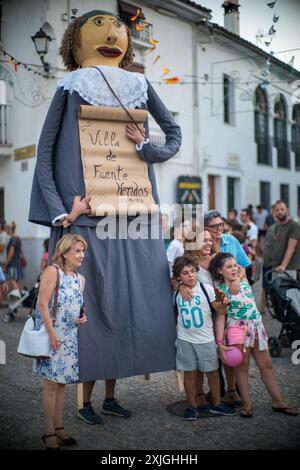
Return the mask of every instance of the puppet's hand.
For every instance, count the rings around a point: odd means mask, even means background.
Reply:
[[[126,134],[128,138],[136,144],[140,144],[144,142],[145,138],[145,130],[142,128],[139,130],[135,124],[128,124],[126,127]]]
[[[91,198],[90,197],[86,197],[82,198],[79,196],[75,196],[72,209],[67,219],[70,224],[74,222],[77,218],[79,216],[83,214],[89,214],[91,213],[91,209],[89,203]]]
[[[215,293],[216,301],[222,303],[223,303],[224,300],[226,295],[223,291],[217,288],[215,288]]]

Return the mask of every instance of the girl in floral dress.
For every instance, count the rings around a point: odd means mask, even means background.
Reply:
[[[77,335],[78,327],[86,322],[85,313],[80,319],[80,314],[83,307],[83,301],[84,277],[76,273],[77,269],[81,266],[87,246],[86,241],[81,237],[74,234],[67,234],[57,243],[52,265],[48,266],[43,273],[36,310],[36,328],[39,329],[43,322],[49,335],[52,348],[51,358],[43,360],[36,360],[34,367],[34,371],[43,378],[43,393],[42,400],[45,422],[45,433],[42,438],[47,449],[60,449],[58,444],[67,445],[76,445],[76,440],[68,436],[64,429],[63,420],[65,385],[79,381]],[[57,269],[59,273],[58,301],[55,321],[53,323],[53,307],[57,278]]]
[[[213,259],[210,264],[210,271],[214,280],[220,282],[218,286],[228,297],[230,301],[229,310],[226,321],[226,329],[225,334],[226,344],[230,346],[235,346],[244,352],[242,364],[237,369],[237,381],[239,389],[243,402],[243,406],[240,410],[240,416],[247,418],[253,417],[252,404],[249,392],[248,381],[250,354],[252,354],[256,364],[260,371],[261,377],[271,397],[273,410],[279,412],[292,416],[297,416],[297,413],[289,406],[285,404],[278,388],[271,359],[268,348],[268,338],[263,324],[261,315],[257,308],[252,290],[246,279],[241,279],[239,292],[234,295],[230,293],[230,288],[233,282],[237,279],[238,273],[238,266],[234,257],[229,253],[218,253]],[[223,343],[224,334],[217,338],[217,344]]]

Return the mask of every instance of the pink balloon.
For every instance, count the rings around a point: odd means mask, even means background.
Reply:
[[[232,367],[237,367],[242,363],[243,359],[243,354],[241,350],[234,346],[228,346],[229,349],[224,351],[224,356],[225,358],[224,363],[229,366]]]

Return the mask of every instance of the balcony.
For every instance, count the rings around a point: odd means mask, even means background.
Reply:
[[[121,13],[120,16],[121,20],[128,26],[132,34],[133,42],[135,46],[147,49],[153,47],[150,41],[152,37],[153,31],[153,25],[142,19],[138,19],[135,21],[131,21],[130,18],[131,15],[125,13]]]

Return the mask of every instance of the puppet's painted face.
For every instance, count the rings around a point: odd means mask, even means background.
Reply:
[[[113,15],[103,15],[99,14],[92,17],[81,27],[80,31],[81,47],[73,52],[74,57],[77,63],[82,67],[87,67],[101,65],[106,65],[118,67],[123,58],[126,53],[128,46],[128,40],[126,26]]]

